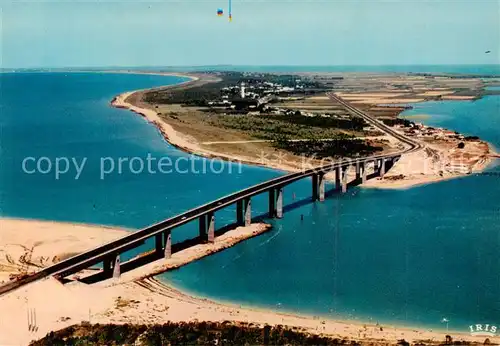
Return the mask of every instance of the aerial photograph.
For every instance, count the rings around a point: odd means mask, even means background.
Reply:
[[[359,346],[500,345],[500,0],[35,0],[0,0],[0,346],[119,345],[354,345]]]

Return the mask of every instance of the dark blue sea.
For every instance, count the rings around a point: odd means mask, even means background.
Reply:
[[[176,286],[201,296],[249,305],[336,318],[436,328],[443,327],[439,321],[445,317],[450,320],[450,329],[465,331],[471,323],[500,324],[500,166],[492,165],[490,174],[477,175],[404,190],[353,189],[343,196],[334,195],[323,203],[310,204],[310,182],[304,181],[285,188],[285,202],[305,201],[298,208],[286,210],[284,219],[272,222],[275,228],[270,232],[160,277]],[[116,94],[126,91],[182,82],[182,78],[144,75],[97,73],[0,73],[0,216],[76,222],[139,228],[234,191],[284,173],[258,167],[244,166],[240,174],[236,164],[226,165],[221,174],[134,173],[129,170],[100,177],[101,158],[106,157],[116,160],[121,157],[168,157],[173,160],[189,156],[166,143],[154,126],[131,112],[110,107],[109,102]],[[431,114],[428,123],[479,136],[500,148],[500,96],[488,96],[478,101],[429,102],[416,105],[408,114]],[[57,158],[68,157],[78,162],[87,157],[86,165],[77,180],[73,168],[57,179],[52,172],[31,174],[23,172],[22,163],[28,157],[47,157],[53,164]],[[197,234],[196,225],[188,225],[174,232],[174,242]],[[217,226],[232,222],[235,210],[231,207],[217,213]],[[266,202],[263,196],[252,203],[255,213],[266,212]],[[203,165],[202,160],[194,162],[198,169]]]

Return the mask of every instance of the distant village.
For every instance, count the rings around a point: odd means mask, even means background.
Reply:
[[[224,110],[233,110],[240,111],[240,113],[246,113],[250,111],[262,110],[268,103],[279,98],[279,95],[287,94],[303,88],[303,86],[299,84],[293,87],[284,86],[278,83],[266,82],[250,84],[250,83],[240,82],[242,83],[221,88],[220,93],[220,99],[208,101],[208,106],[214,109],[218,108]]]
[[[448,139],[465,140],[474,139],[477,137],[467,137],[457,132],[441,128],[436,128],[429,126],[424,125],[420,123],[416,123],[410,122],[408,126],[400,125],[395,126],[403,129],[403,133],[407,136],[425,139],[426,138],[437,140],[442,139]]]
[[[228,114],[242,114],[255,115],[263,113],[267,114],[288,115],[319,116],[341,118],[349,118],[349,116],[325,112],[309,112],[276,105],[279,103],[297,101],[313,95],[323,93],[328,90],[314,82],[307,80],[303,80],[299,78],[276,82],[261,79],[249,78],[247,80],[220,88],[220,98],[207,101],[206,105],[214,112]]]

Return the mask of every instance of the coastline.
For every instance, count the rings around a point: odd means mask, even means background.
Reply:
[[[444,341],[446,334],[452,335],[454,340],[484,342],[485,336],[472,336],[467,333],[465,327],[462,332],[416,328],[385,323],[377,324],[360,320],[334,320],[323,316],[302,314],[286,311],[275,311],[270,308],[253,307],[201,297],[154,278],[141,278],[137,271],[124,273],[124,277],[118,280],[111,279],[90,285],[75,281],[64,285],[51,277],[33,283],[10,293],[0,298],[0,344],[26,344],[30,341],[45,336],[49,331],[61,329],[82,321],[105,324],[107,323],[160,324],[167,320],[174,322],[203,321],[223,322],[228,321],[253,323],[260,325],[285,325],[316,334],[320,334],[350,340],[378,341],[395,344],[400,338],[410,342],[425,340],[436,342]],[[49,223],[51,227],[60,226],[57,231],[48,236],[46,232],[35,232],[38,224],[46,225],[48,222],[27,221],[15,220],[16,230],[22,222],[29,232],[23,235],[35,242],[47,241],[47,237],[52,239],[52,252],[67,251],[67,246],[59,240],[67,238],[68,234],[76,235],[75,242],[84,244],[89,237],[88,232],[75,232],[76,225],[55,223]],[[38,330],[27,334],[22,326],[26,321],[27,308],[36,311]],[[97,228],[102,237],[109,236],[111,230]],[[500,341],[499,337],[489,338],[492,343]],[[16,232],[13,236],[22,237],[22,232]],[[5,227],[1,227],[0,233],[5,232]]]
[[[280,170],[286,172],[293,172],[298,170],[294,167],[284,165],[266,165],[259,162],[236,156],[231,156],[221,153],[207,150],[200,147],[194,142],[183,136],[183,134],[177,131],[169,124],[159,117],[153,109],[138,106],[131,101],[131,96],[146,90],[136,90],[123,93],[115,97],[111,103],[114,107],[127,109],[143,117],[149,122],[156,126],[166,141],[173,146],[188,153],[209,158],[217,157],[229,161],[237,161],[247,164],[260,166]],[[195,299],[201,303],[207,303],[216,305],[222,308],[227,308],[229,307],[265,313],[272,313],[277,315],[303,319],[311,319],[315,320],[324,318],[307,314],[303,315],[292,312],[276,312],[268,308],[260,308],[248,306],[243,306],[233,302],[229,302],[203,297],[191,292],[187,292],[176,286],[170,283],[158,282],[163,288],[170,292],[175,292],[175,296],[179,298]],[[410,188],[458,178],[466,177],[465,173],[445,177],[436,176],[432,178],[425,177],[411,181],[397,181],[391,182],[387,180],[382,183],[374,181],[366,186],[367,188],[402,189],[406,189]],[[359,321],[331,320],[325,319],[326,321],[345,325],[366,326],[375,327],[374,323]],[[409,326],[395,326],[395,330],[415,333],[420,336],[424,333],[428,333],[420,329],[416,329]],[[480,172],[490,166],[494,160],[493,158],[478,167],[474,172]],[[432,337],[439,337],[443,338],[447,332],[444,328],[432,331],[436,334]],[[459,336],[466,338],[463,340],[472,340],[477,341],[477,338],[468,339],[469,334],[463,333]],[[410,340],[416,340],[419,338],[414,335],[413,338],[406,336]],[[483,142],[489,145],[490,150],[495,148],[488,142]],[[467,96],[462,100],[471,100]],[[162,89],[176,86],[165,86]]]
[[[185,318],[189,320],[197,319],[201,316],[206,319],[214,316],[221,321],[228,318],[237,321],[246,320],[257,323],[264,323],[285,324],[304,328],[314,333],[326,333],[352,339],[361,338],[369,338],[396,341],[401,338],[409,341],[430,339],[435,340],[444,340],[445,330],[435,330],[431,332],[425,330],[402,326],[395,327],[384,325],[384,332],[377,331],[378,327],[372,323],[365,323],[358,321],[329,320],[325,318],[311,315],[301,315],[288,312],[276,312],[271,309],[246,307],[233,303],[207,299],[188,292],[184,293],[179,289],[162,283],[156,291],[147,293],[147,288],[137,288],[138,284],[134,282],[129,282],[109,287],[102,287],[96,286],[96,289],[102,290],[106,289],[106,309],[92,316],[92,321],[109,322],[111,318],[116,318],[118,323],[126,323],[130,320],[140,324],[142,318],[149,323],[151,317],[161,322],[168,318]],[[124,299],[133,300],[140,296],[141,302],[145,304],[137,312],[133,303],[126,311],[114,306],[117,299]],[[102,293],[77,284],[69,284],[69,291],[96,295]],[[463,338],[463,340],[483,341],[485,337],[470,337],[467,333],[459,334],[453,332],[454,338]],[[55,292],[63,292],[60,287],[54,284],[51,280],[47,280],[46,285],[35,287],[44,287]],[[86,310],[82,315],[81,311],[71,316],[67,323],[69,325],[74,323],[79,318],[86,319]],[[166,316],[166,311],[154,310],[163,304],[171,309]],[[61,321],[57,326],[61,329],[66,321]],[[155,311],[154,317],[146,313],[150,310]],[[51,321],[60,318],[53,313]],[[152,123],[162,131],[161,124]],[[103,232],[107,232],[110,227],[103,226]],[[135,92],[129,92],[124,101]],[[190,311],[185,315],[181,314],[186,309]],[[26,311],[22,310],[24,321]],[[139,111],[148,109],[138,107]],[[180,84],[191,83],[192,80]],[[194,154],[206,156],[204,154],[196,153]],[[145,302],[150,298],[152,302]],[[80,224],[72,224],[73,227]],[[59,303],[57,299],[53,303]],[[2,320],[6,321],[5,315]],[[217,157],[221,156],[217,152]],[[91,314],[89,310],[89,320]]]
[[[210,298],[194,292],[189,291],[170,282],[161,281],[153,277],[147,279],[153,280],[161,289],[171,293],[179,299],[181,298],[195,300],[202,304],[209,304],[222,308],[226,308],[230,307],[242,311],[250,311],[263,314],[270,314],[286,318],[297,319],[304,321],[319,321],[321,325],[331,324],[332,323],[337,326],[341,325],[345,328],[346,326],[359,328],[370,327],[378,329],[382,326],[391,330],[404,333],[413,333],[421,335],[425,332],[427,337],[432,337],[427,340],[443,340],[446,334],[452,334],[464,338],[463,340],[476,341],[480,339],[468,339],[469,334],[462,331],[450,329],[448,330],[444,327],[434,328],[430,327],[426,328],[421,326],[415,327],[394,322],[376,322],[359,319],[344,319],[340,318],[336,319],[330,317],[324,314],[302,313],[294,311],[282,309],[278,311],[266,306],[248,305],[233,301]],[[315,324],[314,329],[307,328],[308,331],[314,333],[314,330],[321,331]],[[418,337],[413,335],[414,339],[405,339],[408,340],[423,340]],[[301,328],[300,324],[286,325]],[[252,321],[255,323],[265,324],[268,322],[256,321]],[[390,339],[382,338],[381,340],[385,340],[390,341]],[[401,337],[408,337],[408,335],[401,335]],[[338,336],[343,337],[339,332]],[[333,333],[328,335],[335,335]],[[397,341],[396,339],[391,341]]]
[[[284,172],[294,172],[299,171],[297,167],[284,164],[278,165],[274,163],[270,164],[264,164],[250,158],[241,156],[231,155],[204,149],[188,137],[177,131],[169,124],[162,120],[154,110],[137,106],[129,102],[128,99],[138,93],[142,92],[142,90],[136,90],[119,94],[112,99],[111,105],[117,108],[126,109],[141,116],[147,121],[156,127],[166,142],[174,147],[187,153],[207,158],[218,158],[230,162],[235,162],[283,171]],[[168,86],[163,88],[168,88]]]
[[[278,170],[284,172],[298,172],[300,168],[290,164],[271,162],[264,163],[248,157],[227,154],[202,148],[196,140],[176,130],[170,124],[160,117],[156,111],[141,103],[142,93],[146,91],[162,89],[163,90],[189,84],[200,79],[198,78],[184,83],[156,88],[131,91],[117,95],[111,100],[111,105],[117,108],[127,109],[141,116],[156,127],[164,139],[171,145],[187,153],[208,158],[217,158],[232,162],[236,162]],[[429,158],[421,154],[423,151],[412,154],[412,161],[411,168],[404,167],[400,162],[390,171],[386,175],[384,180],[377,179],[369,180],[362,188],[405,189],[467,176],[467,174],[460,173],[444,175],[438,173],[438,166],[443,166],[444,164],[429,163]],[[483,172],[495,161],[493,146],[489,143],[481,140],[480,143],[484,143],[489,147],[489,152],[485,154],[485,158],[473,166],[471,173]],[[402,174],[406,179],[394,180],[390,178]],[[327,175],[326,180],[333,180],[332,175]],[[432,150],[445,152],[437,147]],[[385,135],[384,138],[390,141],[391,137]],[[429,165],[434,166],[429,169]],[[398,172],[396,168],[401,168]]]

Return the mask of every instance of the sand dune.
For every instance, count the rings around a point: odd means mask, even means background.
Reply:
[[[128,233],[127,231],[100,226],[96,226],[42,221],[31,222],[26,220],[6,219],[0,218],[0,284],[8,281],[10,275],[35,272],[60,260],[118,238]]]
[[[438,96],[452,94],[455,92],[451,90],[437,90],[439,91],[434,90],[430,90],[422,93],[418,94],[418,96]]]
[[[414,103],[426,101],[422,98],[383,98],[379,99],[375,98],[370,98],[372,99],[367,99],[361,100],[351,101],[352,104],[399,104]]]

